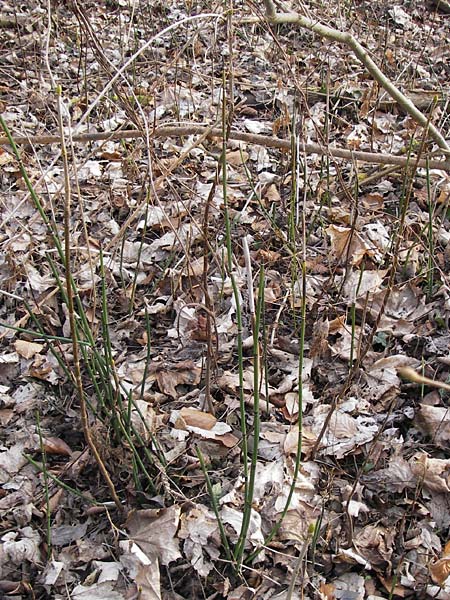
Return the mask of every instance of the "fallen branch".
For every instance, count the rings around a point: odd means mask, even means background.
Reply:
[[[326,147],[313,143],[308,143],[302,145],[302,150],[308,154],[328,155],[332,158],[338,158],[375,164],[394,165],[405,167],[412,163],[412,157],[360,151],[354,151],[333,147]],[[189,125],[185,126],[158,127],[151,132],[151,138],[157,138],[178,137],[192,135],[203,135],[208,132],[208,137],[221,138],[223,133],[221,129],[217,128],[210,129],[206,126]],[[291,147],[291,140],[237,131],[230,131],[229,139],[267,147],[272,147],[290,151]],[[79,134],[73,134],[73,142],[91,142],[95,141],[144,138],[145,132],[138,130],[123,130],[119,131]],[[62,143],[59,135],[43,135],[41,136],[22,136],[14,138],[14,143],[24,145]],[[430,159],[428,163],[429,168],[450,172],[450,160],[442,161]],[[426,159],[421,159],[415,163],[419,167],[427,167]],[[0,145],[8,144],[8,139],[0,136]]]
[[[302,92],[304,96],[306,103],[310,106],[319,101],[324,101],[328,96],[333,104],[340,103],[340,107],[345,103],[357,107],[362,105],[364,101],[364,90],[360,89],[352,90],[352,95],[347,94],[345,90],[337,86],[324,91],[317,87],[302,87]],[[449,94],[440,90],[436,90],[408,89],[403,92],[415,105],[420,111],[429,111],[437,106],[444,107],[449,99]],[[375,99],[370,102],[370,108],[376,108],[377,111],[382,111],[386,112],[391,110],[395,107],[399,108],[401,114],[405,114],[404,109],[392,98],[387,98],[384,94],[382,99]],[[354,97],[355,91],[361,97]]]
[[[380,69],[370,57],[365,48],[349,33],[334,29],[312,20],[295,12],[283,13],[277,13],[272,0],[264,0],[267,20],[273,24],[284,24],[289,23],[300,26],[326,38],[349,46],[360,61],[372,76],[399,105],[419,124],[429,131],[430,136],[444,152],[450,153],[450,147],[441,133],[415,105],[408,97],[404,95]],[[258,16],[253,19],[246,19],[246,22],[262,22]]]

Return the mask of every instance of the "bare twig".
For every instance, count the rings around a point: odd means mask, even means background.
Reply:
[[[450,385],[447,383],[431,379],[423,376],[419,374],[410,367],[398,367],[397,370],[397,374],[403,378],[415,383],[449,391],[450,391]]]
[[[353,161],[354,160],[375,164],[394,165],[405,167],[411,163],[411,158],[397,155],[348,150],[334,147],[326,147],[313,143],[307,143],[302,146],[303,151],[310,154],[327,155],[333,158],[341,158]],[[180,126],[156,127],[151,134],[151,138],[158,138],[175,137],[191,135],[205,135],[211,137],[221,138],[223,133],[221,129],[198,125],[184,125]],[[275,137],[230,130],[229,139],[267,147],[272,147],[290,151],[291,147],[291,141]],[[75,134],[71,137],[74,142],[90,142],[95,141],[145,138],[145,133],[139,130],[120,130],[122,131],[92,133],[88,134]],[[44,144],[62,143],[59,135],[42,136],[19,136],[14,138],[14,142],[19,145]],[[418,167],[425,168],[428,163],[429,168],[450,172],[450,160],[442,161],[420,159],[417,163]],[[0,137],[0,145],[8,144],[8,137]]]

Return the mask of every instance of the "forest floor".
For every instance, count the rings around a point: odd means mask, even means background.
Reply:
[[[18,148],[1,138],[0,373],[0,596],[9,598],[104,599],[332,599],[450,598],[450,386],[450,185],[449,170],[435,162],[443,157],[431,137],[380,88],[349,48],[291,24],[254,23],[262,8],[244,0],[233,2],[126,0],[23,2],[3,1],[1,15],[1,115]],[[450,30],[448,14],[417,0],[312,2],[306,5],[294,0],[283,7],[354,35],[386,76],[415,101],[447,140],[449,135]],[[349,151],[376,154],[380,161],[364,160]],[[348,151],[348,158],[336,158],[333,147]],[[404,161],[393,166],[392,154]]]

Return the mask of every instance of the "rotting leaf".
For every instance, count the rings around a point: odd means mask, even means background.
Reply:
[[[200,382],[202,369],[189,360],[176,363],[153,363],[149,371],[154,374],[159,387],[160,391],[175,399],[180,395],[175,388],[179,385],[198,385]]]

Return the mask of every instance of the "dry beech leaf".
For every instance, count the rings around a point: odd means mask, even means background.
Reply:
[[[352,218],[352,214],[346,207],[340,206],[334,206],[329,211],[329,216],[330,220],[336,224],[343,225],[348,227],[350,225]]]
[[[24,358],[28,359],[39,353],[43,350],[44,346],[45,345],[41,344],[24,340],[17,340],[14,344],[17,353]]]
[[[350,228],[338,226],[332,224],[325,230],[330,238],[332,252],[339,263],[345,263],[348,257],[352,265],[357,266],[361,263],[364,257],[372,257],[375,253],[372,247],[364,241],[358,233]]]
[[[179,416],[174,426],[178,429],[185,429],[189,426],[207,430],[211,430],[218,420],[211,414],[195,409],[186,407],[181,409],[179,412]]]
[[[65,491],[61,488],[57,488],[57,489],[50,497],[48,503],[48,510],[52,513],[61,505],[64,498]],[[41,510],[46,510],[45,500],[40,506]]]
[[[354,546],[363,557],[372,565],[374,569],[383,573],[390,564],[393,551],[394,539],[395,536],[391,530],[382,526],[368,525],[356,533],[354,540]]]
[[[268,287],[264,289],[264,299],[266,304],[275,304],[279,302],[279,296],[277,295],[272,287]]]
[[[193,362],[189,360],[178,363],[163,365],[157,365],[151,370],[156,371],[155,376],[159,387],[162,392],[171,397],[177,399],[179,395],[176,389],[177,385],[196,385],[200,382],[201,374],[201,367],[197,367]]]
[[[104,151],[99,154],[99,158],[104,159],[102,160],[118,161],[122,160],[122,155],[118,151],[114,151],[108,152],[109,151]]]
[[[131,578],[138,587],[140,600],[161,600],[160,571],[159,560],[155,557],[148,557],[140,548],[137,544],[129,540],[122,540],[119,544],[123,552],[121,561],[125,566]]]
[[[393,51],[390,49],[386,49],[385,54],[386,58],[388,62],[391,66],[394,66],[396,63]]]
[[[199,277],[203,273],[205,266],[205,261],[203,256],[196,258],[192,259],[188,259],[187,263],[184,268],[182,272],[183,276],[195,277]]]
[[[335,594],[336,589],[333,583],[324,583],[322,582],[319,589],[321,596],[325,600],[335,600],[336,597]]]
[[[450,574],[450,557],[444,557],[433,564],[429,567],[432,579],[437,584],[442,586]]]
[[[257,255],[263,262],[268,263],[274,263],[280,259],[281,258],[281,254],[277,251],[267,250],[262,249],[258,251]]]
[[[330,330],[330,323],[328,319],[318,319],[313,326],[313,330],[312,337],[310,345],[310,352],[309,354],[310,358],[316,358],[318,359],[326,354],[329,349],[328,338]]]
[[[29,366],[28,370],[27,375],[41,380],[46,381],[54,385],[60,380],[60,376],[59,376],[54,364],[49,359],[49,357],[44,354],[36,354],[34,358],[33,363]]]
[[[351,272],[343,287],[343,292],[344,296],[347,301],[354,301],[357,299],[365,298],[369,292],[375,293],[379,291],[382,283],[387,273],[387,270],[366,270],[361,273],[358,271]]]
[[[213,568],[213,564],[210,559],[217,559],[220,554],[214,542],[217,537],[217,520],[213,512],[202,505],[192,505],[180,516],[180,527],[178,533],[179,540],[183,540],[183,550],[186,557],[198,573],[202,576],[206,577]]]
[[[230,432],[231,428],[230,425],[216,419],[213,415],[193,408],[184,408],[172,412],[171,420],[174,424],[175,429],[180,430],[188,431],[205,440],[209,440],[214,442],[218,442],[226,448],[230,448],[238,444],[239,440]]]
[[[230,151],[226,153],[226,159],[229,164],[233,166],[238,166],[248,161],[249,155],[247,152],[238,150],[233,150],[235,151]]]
[[[384,196],[378,192],[370,193],[364,195],[361,199],[361,201],[366,208],[370,210],[382,210],[384,203]]]
[[[283,450],[286,455],[292,454],[296,455],[298,449],[299,443],[298,436],[299,438],[299,432],[298,427],[293,427],[288,433],[285,438],[283,445]],[[302,430],[302,453],[304,453],[308,456],[309,452],[317,441],[317,435],[310,429],[304,427]]]
[[[346,315],[342,315],[338,317],[335,318],[329,322],[329,334],[333,334],[340,331],[345,327],[346,321]]]
[[[62,439],[54,437],[45,437],[43,440],[44,449],[47,454],[68,456],[72,456],[72,451],[70,447]]]
[[[227,448],[231,448],[235,446],[239,443],[239,439],[231,433],[227,433],[220,435],[216,435],[214,439],[219,442],[224,446]]]
[[[271,183],[267,189],[264,194],[264,199],[266,199],[271,202],[278,202],[282,199],[281,198],[280,194],[275,184]]]

